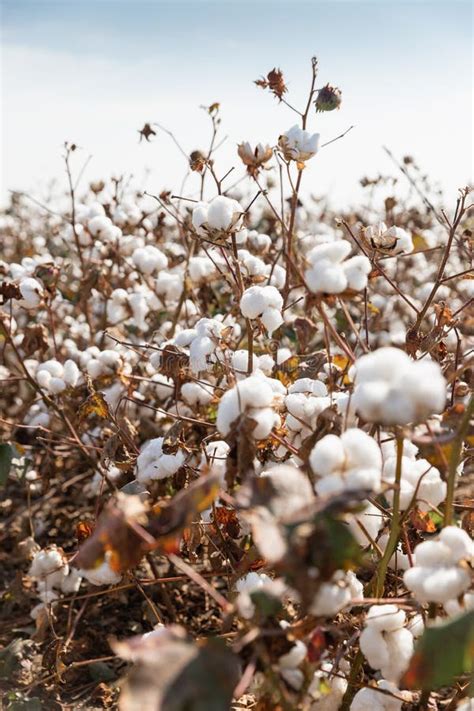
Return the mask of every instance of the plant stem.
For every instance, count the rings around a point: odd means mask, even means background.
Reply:
[[[468,429],[470,420],[474,413],[474,396],[473,394],[466,408],[460,427],[452,445],[451,455],[449,461],[447,484],[447,492],[444,515],[444,526],[451,525],[453,518],[454,496],[457,470],[462,451],[464,439]]]
[[[396,473],[394,486],[393,505],[393,511],[389,538],[383,555],[374,578],[369,587],[373,590],[373,596],[379,598],[383,596],[386,576],[389,562],[396,549],[400,534],[400,486],[402,470],[403,442],[403,435],[397,435],[397,452]]]

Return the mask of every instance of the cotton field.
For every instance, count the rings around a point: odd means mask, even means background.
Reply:
[[[255,81],[254,92],[265,92],[274,106],[274,123],[257,146],[235,135],[235,163],[225,166],[215,158],[223,132],[219,103],[204,107],[209,123],[208,143],[188,155],[189,169],[181,190],[144,191],[120,177],[89,182],[83,177],[84,151],[73,143],[64,144],[65,191],[47,202],[17,191],[0,215],[0,399],[1,573],[0,682],[7,709],[237,710],[374,711],[471,709],[474,628],[473,367],[474,303],[472,198],[467,187],[453,186],[451,202],[441,203],[411,156],[394,157],[393,174],[413,187],[406,200],[396,197],[390,177],[362,178],[366,200],[339,212],[305,188],[307,165],[348,135],[319,135],[319,116],[340,110],[344,92],[319,80],[317,59],[309,62],[306,104],[295,107],[286,75],[276,67]],[[141,141],[152,144],[162,129],[151,121],[139,130]],[[294,125],[282,123],[281,105],[293,111]]]

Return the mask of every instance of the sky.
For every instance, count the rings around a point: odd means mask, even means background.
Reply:
[[[240,141],[276,143],[278,136],[299,118],[252,82],[275,66],[282,68],[289,87],[288,101],[299,107],[304,105],[309,84],[311,55],[319,58],[318,87],[330,82],[342,88],[343,103],[339,111],[323,114],[311,113],[308,129],[320,132],[322,143],[355,126],[346,137],[321,151],[308,165],[304,178],[305,191],[329,196],[336,205],[354,204],[361,199],[360,178],[393,170],[382,146],[386,145],[398,158],[411,153],[426,172],[439,183],[451,205],[459,188],[472,180],[472,4],[457,0],[328,0],[218,0],[1,0],[1,166],[0,199],[5,204],[9,190],[23,190],[42,199],[52,179],[64,186],[63,141],[77,143],[76,170],[91,155],[84,174],[84,181],[130,174],[139,186],[150,191],[179,190],[187,164],[167,134],[161,133],[151,143],[139,142],[137,130],[146,122],[157,122],[172,131],[186,152],[208,146],[210,121],[201,107],[217,101],[221,104],[223,144],[216,155],[216,170],[221,176],[234,166],[236,178],[242,171],[235,149]]]

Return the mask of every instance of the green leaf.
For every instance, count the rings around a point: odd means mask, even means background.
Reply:
[[[456,678],[464,674],[472,674],[474,670],[474,610],[455,618],[452,622],[438,626],[426,628],[411,659],[410,664],[401,681],[401,688],[430,690],[453,684]]]
[[[0,486],[4,486],[8,478],[11,466],[12,460],[14,456],[14,451],[11,445],[7,443],[2,443],[0,446]]]

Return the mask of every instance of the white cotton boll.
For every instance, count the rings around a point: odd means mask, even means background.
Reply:
[[[260,589],[272,582],[270,577],[265,574],[250,572],[235,582],[235,588],[238,593],[237,602],[237,608],[240,616],[246,619],[251,619],[255,612],[255,606],[250,597],[250,593]]]
[[[34,556],[29,569],[29,575],[40,580],[46,581],[49,587],[57,586],[61,582],[63,577],[69,570],[63,554],[54,544],[46,549],[38,551]]]
[[[119,353],[113,350],[109,349],[104,350],[99,352],[98,357],[101,366],[106,373],[115,373],[121,365],[122,361]]]
[[[153,384],[153,388],[155,393],[159,400],[163,400],[167,398],[174,393],[174,385],[173,380],[164,375],[160,373],[157,373],[152,376],[151,380]]]
[[[72,359],[67,359],[64,365],[63,374],[64,380],[68,386],[75,387],[78,381],[80,376],[80,372],[76,363]]]
[[[364,256],[355,256],[346,261],[343,266],[345,276],[346,276],[348,288],[358,291],[364,289],[367,285],[368,281],[367,278],[371,270],[371,264],[368,258]]]
[[[288,464],[278,464],[261,472],[261,478],[268,477],[272,483],[276,493],[269,504],[272,514],[277,517],[284,517],[296,512],[314,500],[314,495],[311,484],[307,476],[299,469]]]
[[[240,303],[240,309],[244,318],[255,319],[259,317],[264,312],[267,307],[267,301],[265,297],[264,287],[254,286],[246,289],[242,296]]]
[[[404,692],[401,692],[394,684],[385,680],[381,680],[376,683],[378,688],[391,694],[380,693],[377,689],[367,687],[359,690],[354,697],[350,707],[350,711],[400,711],[404,702]]]
[[[227,391],[220,400],[217,414],[216,425],[219,432],[224,436],[228,435],[232,424],[239,416],[239,414],[244,413],[250,408],[267,408],[271,406],[274,396],[272,388],[262,377],[256,376],[251,376],[238,382],[235,387]]]
[[[320,135],[319,133],[312,134],[296,125],[294,125],[280,136],[278,143],[284,155],[287,160],[293,160],[302,163],[308,160],[318,152]]]
[[[91,584],[96,586],[109,585],[114,585],[121,581],[122,575],[113,570],[110,565],[107,554],[106,553],[106,558],[98,567],[89,569],[81,569],[79,572],[81,576],[88,580]]]
[[[404,626],[406,618],[405,612],[393,604],[385,604],[383,605],[374,605],[369,608],[365,622],[366,626],[381,632],[399,629]]]
[[[310,610],[311,614],[318,616],[326,617],[333,616],[351,604],[352,599],[361,599],[364,597],[362,584],[350,570],[346,574],[342,571],[336,571],[331,580],[321,584],[313,600]]]
[[[263,408],[259,409],[250,409],[247,414],[255,423],[255,426],[252,430],[252,437],[257,440],[266,439],[270,434],[273,428],[280,426],[280,419],[277,413],[276,414],[272,408]]]
[[[133,316],[134,324],[138,329],[143,331],[147,329],[148,325],[146,321],[146,317],[150,310],[144,293],[134,293],[129,295],[128,302],[131,308]]]
[[[400,507],[403,511],[409,506],[416,491],[416,498],[419,502],[418,507],[423,511],[427,511],[437,506],[445,498],[447,486],[441,478],[440,472],[425,459],[415,460],[402,456],[401,464],[402,468],[400,487]],[[383,470],[383,480],[389,484],[393,484],[396,478],[397,462],[396,457],[390,457],[385,462]],[[393,500],[393,491],[389,490],[385,495],[391,504]]]
[[[328,393],[326,385],[321,381],[308,378],[299,378],[288,388],[288,394],[297,393],[307,393],[319,397],[327,396]]]
[[[222,487],[226,489],[225,480],[225,476],[227,465],[227,460],[230,449],[229,445],[222,440],[216,440],[206,445],[205,452],[201,456],[200,465],[200,469],[211,474],[217,474],[220,478]]]
[[[247,375],[249,351],[244,349],[240,349],[232,352],[231,365],[234,371],[235,376],[239,380]],[[252,372],[256,370],[260,365],[260,359],[254,355],[252,357]]]
[[[44,389],[49,389],[49,385],[52,377],[50,372],[47,370],[39,370],[36,375],[36,379],[37,381],[39,386]]]
[[[343,445],[346,456],[346,466],[349,468],[363,467],[381,469],[382,465],[382,457],[379,446],[374,439],[358,428],[352,428],[345,431],[340,438]]]
[[[211,201],[208,207],[207,214],[207,223],[210,228],[214,230],[224,230],[237,229],[241,227],[241,216],[243,212],[242,206],[235,200],[219,195]]]
[[[310,291],[314,293],[326,293],[331,294],[342,293],[347,287],[347,278],[344,272],[340,267],[327,260],[322,260],[316,263],[309,269],[305,273],[305,280]]]
[[[340,707],[348,684],[346,679],[339,675],[341,673],[337,668],[334,672],[338,675],[330,676],[334,665],[324,661],[321,665],[321,669],[315,672],[313,679],[308,689],[308,694],[313,700],[308,711],[337,711]]]
[[[71,594],[78,591],[80,587],[82,579],[82,576],[79,570],[73,568],[69,570],[69,574],[65,576],[61,582],[61,589],[63,593],[67,594]]]
[[[208,384],[201,382],[187,382],[181,388],[181,396],[186,403],[192,406],[201,406],[209,404],[213,397],[213,388]]]
[[[89,231],[93,237],[97,238],[102,238],[108,241],[113,233],[112,228],[114,227],[112,222],[109,218],[104,215],[100,215],[93,217],[88,222],[88,227]]]
[[[89,375],[94,379],[99,377],[103,372],[103,368],[101,363],[98,359],[92,358],[87,362],[86,369]]]
[[[261,320],[269,336],[271,337],[274,331],[280,327],[283,322],[283,317],[279,310],[275,308],[268,308],[262,313]]]
[[[446,398],[446,382],[437,363],[429,361],[412,361],[408,355],[398,348],[386,347],[362,356],[351,369],[350,375],[355,382],[353,398],[354,406],[365,420],[379,422],[383,424],[405,424],[422,421],[432,414],[443,410]]]
[[[248,240],[250,247],[259,253],[265,254],[270,248],[272,243],[270,236],[266,234],[258,233],[252,230],[248,234]]]
[[[345,453],[343,444],[339,437],[330,434],[325,436],[315,445],[310,454],[309,461],[311,467],[314,473],[323,476],[339,470],[343,467],[345,460]]]
[[[188,270],[189,276],[192,282],[197,283],[203,282],[217,274],[217,270],[213,261],[206,256],[194,256],[189,261]]]
[[[168,265],[168,260],[161,250],[151,244],[144,247],[135,249],[132,255],[132,262],[141,272],[147,275],[150,275],[160,270],[165,269]]]
[[[67,387],[65,381],[61,378],[51,377],[48,384],[48,390],[53,394],[58,394],[64,391]]]
[[[171,272],[163,270],[159,274],[155,281],[155,288],[157,293],[164,298],[166,302],[170,302],[172,303],[178,301],[183,291],[184,277],[182,273],[176,272],[171,273]]]
[[[142,447],[136,462],[136,468],[135,475],[137,480],[143,483],[153,480],[166,478],[173,475],[184,464],[185,456],[183,452],[179,450],[174,454],[164,454],[162,448],[164,437],[160,437],[147,441]]]
[[[351,532],[361,546],[366,547],[370,543],[376,539],[379,532],[383,525],[383,516],[380,510],[371,502],[367,502],[362,511],[348,516],[347,519]],[[370,537],[368,539],[365,530]],[[363,528],[358,523],[362,524]]]
[[[439,535],[439,540],[451,550],[452,556],[452,560],[457,563],[462,560],[465,560],[471,562],[474,555],[474,543],[467,532],[463,529],[453,526],[448,526],[443,528]]]
[[[35,279],[31,277],[22,278],[19,284],[19,289],[23,298],[22,303],[27,309],[34,308],[39,306],[43,297],[44,291],[42,285]]]
[[[199,235],[204,236],[206,235],[206,230],[202,227],[207,223],[208,217],[208,207],[207,203],[200,202],[193,210],[192,217],[192,223],[194,228]]]
[[[295,643],[287,653],[280,656],[278,662],[279,669],[295,669],[302,663],[306,656],[307,652],[307,647],[301,640],[297,640]]]
[[[457,599],[448,600],[444,604],[444,608],[447,614],[451,617],[459,615],[474,609],[474,593],[465,593],[462,598],[461,602]]]
[[[456,707],[456,711],[474,711],[474,698],[469,698],[471,699],[465,699],[460,702]]]

